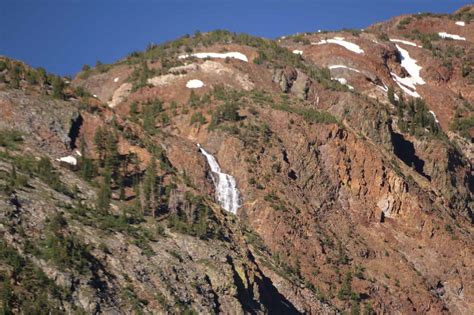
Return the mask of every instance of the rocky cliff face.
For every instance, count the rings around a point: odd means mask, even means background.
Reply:
[[[71,82],[6,58],[0,60],[0,233],[0,264],[2,309],[7,312],[30,313],[40,310],[63,313],[269,313],[273,314],[384,313],[470,314],[474,311],[472,180],[472,52],[473,46],[472,7],[466,7],[451,15],[422,15],[404,16],[360,30],[298,34],[273,41],[219,31],[184,38],[131,55],[117,63],[84,70]],[[240,200],[230,209],[220,196],[223,192]]]

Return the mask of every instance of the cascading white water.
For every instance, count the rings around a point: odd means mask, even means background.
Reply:
[[[225,210],[236,214],[237,210],[240,206],[240,195],[236,185],[235,177],[229,175],[222,172],[219,165],[214,157],[206,151],[198,144],[199,149],[204,156],[205,156],[213,174],[212,176],[216,189],[216,198],[219,203]]]

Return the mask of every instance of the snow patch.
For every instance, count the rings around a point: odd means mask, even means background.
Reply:
[[[193,72],[197,72],[210,73],[214,75],[216,74],[230,77],[244,89],[248,91],[254,89],[254,85],[249,76],[248,73],[242,73],[241,71],[237,71],[220,62],[209,60],[207,60],[201,64],[193,63],[188,65],[171,68],[168,74],[154,77],[148,79],[147,82],[154,86],[165,86],[171,84],[181,78],[188,77]],[[187,74],[183,74],[184,71]]]
[[[389,40],[392,42],[402,43],[408,45],[415,47],[422,48],[422,46],[416,44],[416,43],[404,40],[398,39],[394,39],[390,38]]]
[[[365,52],[356,44],[346,41],[345,41],[343,37],[333,37],[335,38],[324,40],[319,41],[321,42],[316,43],[312,43],[312,45],[332,44],[336,44],[342,46],[347,49],[358,54],[361,54]]]
[[[115,77],[117,78],[114,78],[114,82],[118,82],[119,81],[119,77]]]
[[[216,198],[219,203],[225,210],[235,214],[237,213],[237,210],[240,206],[240,194],[237,188],[235,179],[233,176],[226,174],[222,172],[219,165],[214,157],[206,151],[198,143],[198,147],[201,153],[205,156],[213,174],[212,178],[216,189]]]
[[[194,80],[189,80],[186,85],[186,87],[192,89],[201,88],[205,85],[204,84],[201,80],[193,79]]]
[[[429,110],[431,111],[429,111],[435,120],[436,123],[439,124],[439,122],[436,115],[433,111]]]
[[[75,157],[71,156],[65,156],[67,157],[63,157],[56,159],[56,160],[60,162],[64,162],[74,166],[78,165],[77,164],[77,159]]]
[[[465,41],[467,39],[464,37],[462,37],[458,35],[453,34],[449,34],[445,32],[439,32],[438,35],[444,39],[448,38],[450,39],[457,40],[461,40]]]
[[[351,90],[354,90],[354,87],[348,84],[347,79],[343,78],[331,78],[332,80],[336,80],[340,83],[346,86]]]
[[[412,80],[412,78],[402,78],[398,76],[394,73],[390,73],[395,81],[400,88],[407,94],[413,97],[417,98],[422,97],[416,92],[416,88]]]
[[[328,67],[330,70],[342,68],[346,69],[360,73],[361,72],[357,69],[348,67],[344,65],[332,65]]]
[[[379,85],[377,85],[375,84],[376,87],[385,93],[388,93],[388,88],[386,84],[382,82],[383,86]],[[399,96],[396,94],[394,94],[394,99],[398,101],[399,100]]]
[[[421,97],[416,90],[416,84],[422,85],[426,82],[421,78],[420,74],[421,66],[417,65],[417,61],[409,56],[408,51],[402,48],[398,45],[396,45],[401,57],[401,64],[404,69],[409,73],[410,77],[401,78],[394,73],[391,73],[392,77],[402,90],[409,95],[413,97]]]
[[[294,54],[303,55],[303,51],[299,50],[293,50],[292,53]]]
[[[397,48],[400,53],[401,57],[401,64],[403,68],[405,68],[410,75],[412,80],[411,81],[414,86],[414,84],[418,84],[422,85],[426,82],[421,78],[420,74],[421,66],[417,65],[417,61],[415,59],[411,58],[407,50],[404,49],[397,45],[396,46]]]
[[[458,21],[454,23],[457,25],[460,26],[465,26],[465,22],[463,21]]]
[[[239,52],[235,52],[219,53],[207,52],[209,53],[196,53],[189,55],[190,54],[182,55],[178,56],[178,59],[185,59],[191,57],[195,57],[200,59],[211,58],[219,58],[223,59],[228,58],[232,58],[241,60],[245,62],[249,62],[247,56]]]

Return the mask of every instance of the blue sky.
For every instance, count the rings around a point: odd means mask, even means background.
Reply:
[[[220,28],[272,38],[282,35],[305,31],[332,30],[343,28],[363,28],[375,22],[382,21],[394,16],[406,13],[428,12],[449,13],[473,1],[461,0],[271,0],[197,0],[193,1],[183,0],[31,0],[0,0],[0,54],[25,61],[33,66],[43,66],[49,71],[59,74],[72,75],[78,72],[84,63],[94,65],[97,60],[107,63],[114,62],[134,50],[142,50],[150,43],[160,43],[197,30],[206,31]]]

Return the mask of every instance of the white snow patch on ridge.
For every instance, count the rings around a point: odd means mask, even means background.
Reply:
[[[216,198],[219,203],[225,210],[235,214],[237,213],[237,210],[240,206],[240,194],[237,188],[235,179],[233,176],[226,174],[221,171],[220,167],[215,158],[201,147],[199,143],[197,145],[201,153],[205,156],[213,174],[212,178],[216,189]]]
[[[119,77],[115,77],[117,78],[114,78],[114,82],[118,82],[119,81]]]
[[[396,46],[401,56],[401,64],[404,69],[409,73],[410,77],[401,78],[394,73],[391,73],[392,77],[404,92],[413,97],[421,97],[416,91],[416,84],[422,85],[426,82],[421,78],[420,74],[421,66],[417,65],[417,61],[409,56],[408,51],[402,48],[398,45]]]
[[[294,54],[303,55],[303,51],[299,50],[293,50],[292,53]]]
[[[412,78],[404,78],[398,77],[395,73],[391,73],[392,76],[395,81],[404,92],[413,97],[421,97],[416,91],[416,89],[412,81]],[[412,88],[415,91],[410,90],[408,87]]]
[[[436,115],[433,111],[430,110],[429,112],[431,113],[436,123],[439,124],[439,122]]]
[[[361,54],[365,52],[356,44],[346,41],[345,41],[343,37],[333,37],[335,38],[324,40],[319,41],[321,42],[316,43],[312,43],[312,45],[317,45],[326,44],[330,43],[335,44],[342,46],[347,49],[358,54]]]
[[[189,55],[190,54],[182,55],[178,56],[179,59],[185,59],[191,57],[195,57],[200,59],[211,58],[219,58],[223,59],[228,58],[232,58],[241,60],[245,62],[249,62],[247,56],[239,52],[216,53],[211,52],[205,53],[206,52],[202,53],[196,53]]]
[[[77,164],[77,159],[75,157],[71,156],[65,156],[67,157],[63,157],[56,159],[57,161],[62,162],[68,163],[68,164],[76,166]]]
[[[453,34],[449,34],[445,32],[438,32],[439,36],[445,39],[445,38],[449,38],[455,40],[464,40],[465,42],[466,38],[464,37],[462,37],[458,35]]]
[[[457,25],[460,26],[465,26],[465,22],[463,21],[458,21],[454,23]]]
[[[417,65],[417,61],[415,59],[411,58],[407,50],[404,49],[397,45],[396,46],[397,48],[400,53],[402,58],[401,63],[402,67],[404,67],[410,75],[412,77],[413,83],[414,84],[418,84],[422,85],[426,82],[421,78],[420,74],[421,66]]]
[[[204,86],[204,84],[201,80],[193,79],[194,80],[189,80],[186,85],[186,87],[191,89],[200,88]]]
[[[423,47],[416,44],[416,43],[404,40],[398,39],[394,39],[390,38],[389,40],[392,42],[402,43],[408,45],[415,47],[421,48]]]
[[[347,86],[350,90],[354,90],[354,87],[348,84],[347,79],[343,78],[334,78],[334,77],[330,79],[335,80],[336,80],[340,83]]]
[[[357,69],[348,67],[344,65],[332,65],[328,67],[330,70],[342,68],[346,69],[360,73],[361,72]]]

